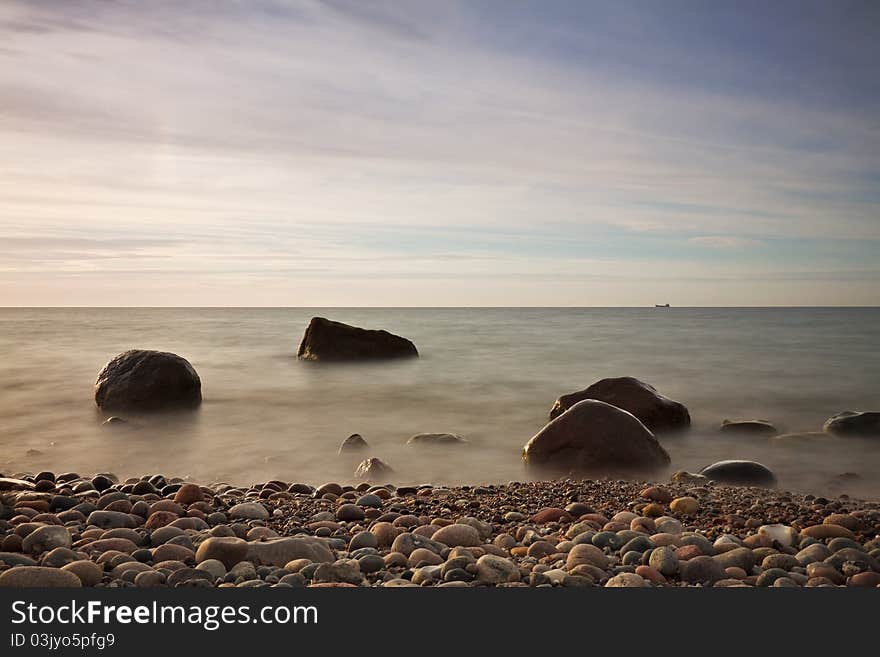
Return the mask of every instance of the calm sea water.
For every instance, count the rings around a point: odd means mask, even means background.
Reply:
[[[609,376],[634,375],[688,406],[696,427],[688,436],[663,439],[675,469],[694,470],[721,458],[756,458],[776,470],[786,488],[832,492],[834,475],[853,471],[861,476],[840,489],[857,495],[880,495],[880,441],[832,441],[820,447],[771,447],[766,440],[722,437],[716,429],[723,418],[765,418],[786,431],[819,431],[826,418],[842,410],[880,409],[880,309],[295,309],[0,309],[0,472],[48,469],[85,472],[110,471],[126,476],[157,472],[209,482],[224,481],[245,484],[269,478],[316,483],[329,480],[350,480],[356,461],[336,455],[341,440],[357,431],[372,445],[368,455],[380,457],[397,470],[396,482],[473,483],[524,479],[520,448],[544,424],[555,397]],[[201,374],[204,405],[186,418],[145,418],[120,428],[105,427],[92,399],[94,377],[108,359],[130,347],[166,350],[186,356]],[[384,328],[412,339],[421,351],[419,360],[357,365],[323,365],[296,361],[295,354],[303,329],[314,314],[370,328]],[[425,454],[404,446],[407,437],[417,432],[454,432],[471,440],[470,447]]]

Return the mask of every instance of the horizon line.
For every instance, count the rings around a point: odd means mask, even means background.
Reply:
[[[631,305],[609,306],[527,305],[491,305],[487,306],[473,305],[458,306],[450,305],[426,306],[388,306],[384,305],[366,306],[282,306],[260,305],[256,306],[240,305],[211,306],[171,305],[161,306],[141,305],[109,305],[87,306],[78,305],[34,306],[4,305],[0,304],[0,310],[55,310],[78,309],[88,310],[93,309],[153,309],[157,310],[190,309],[320,309],[359,310],[382,309],[416,310],[449,309],[461,310],[466,309],[653,309],[664,310],[687,309],[880,309],[880,304],[876,305],[757,305],[751,306],[729,305],[685,305],[679,306]]]

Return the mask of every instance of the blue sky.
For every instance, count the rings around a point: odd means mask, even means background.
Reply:
[[[470,2],[218,1],[90,2],[85,1],[0,3],[0,305],[651,305],[877,305],[880,295],[880,5],[873,2],[590,2],[482,0]]]

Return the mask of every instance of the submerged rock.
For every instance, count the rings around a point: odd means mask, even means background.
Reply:
[[[766,436],[774,436],[779,433],[776,427],[771,423],[765,420],[754,419],[750,420],[734,420],[724,419],[719,429],[722,433],[743,435]]]
[[[682,484],[693,485],[703,485],[709,483],[709,479],[705,475],[691,473],[683,470],[674,472],[671,477],[671,481]]]
[[[355,478],[367,481],[378,481],[386,479],[393,475],[394,471],[390,466],[380,459],[375,457],[371,457],[362,461],[357,467],[354,474]]]
[[[780,446],[791,445],[813,446],[820,447],[835,442],[829,434],[822,432],[793,432],[776,436],[771,439],[771,444]]]
[[[127,410],[145,412],[197,407],[202,402],[200,378],[190,363],[182,357],[172,353],[147,350],[130,350],[115,357],[99,372],[95,386],[95,403],[103,410]]]
[[[828,419],[823,426],[824,431],[833,435],[843,437],[848,437],[852,436],[859,437],[880,436],[880,412],[864,412],[844,411]]]
[[[418,357],[418,352],[415,346],[410,340],[390,333],[384,330],[370,330],[357,327],[319,317],[313,317],[304,334],[297,355],[300,360],[321,361],[351,361]]]
[[[605,402],[588,399],[578,403],[550,422],[528,442],[523,451],[523,461],[531,468],[545,469],[597,474],[626,473],[647,473],[667,466],[670,461],[669,456],[653,435],[638,419],[628,412]]]
[[[561,396],[556,401],[550,412],[550,419],[556,418],[579,402],[589,399],[605,402],[630,413],[638,419],[652,432],[664,432],[684,430],[690,426],[690,418],[688,410],[683,404],[663,396],[652,386],[632,377],[620,377],[603,379],[580,391]]]
[[[737,485],[771,487],[776,486],[776,477],[770,469],[757,462],[745,460],[725,460],[713,464],[702,469],[700,474],[718,483]]]
[[[343,441],[339,448],[338,452],[340,455],[347,453],[361,451],[368,448],[369,446],[365,439],[359,434],[356,433],[351,435]]]
[[[469,442],[457,434],[441,433],[421,433],[413,436],[407,440],[407,445],[419,447],[424,446],[440,446],[449,445],[466,444]]]

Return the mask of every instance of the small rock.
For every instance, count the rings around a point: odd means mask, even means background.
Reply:
[[[566,569],[570,570],[576,566],[584,564],[588,564],[601,569],[607,568],[608,564],[608,559],[604,553],[600,549],[593,545],[587,544],[576,544],[569,552],[566,561]]]
[[[345,522],[362,521],[365,517],[365,513],[362,507],[355,504],[343,504],[337,508],[336,517],[339,521]]]
[[[450,547],[470,547],[480,545],[480,535],[476,529],[468,525],[456,523],[445,527],[442,527],[433,534],[432,540],[436,541]]]
[[[519,582],[521,574],[518,567],[512,562],[505,558],[489,554],[480,557],[476,563],[476,574],[479,582],[486,584],[496,584],[508,582]]]
[[[709,556],[697,556],[681,563],[680,566],[681,577],[684,582],[695,584],[700,583],[706,585],[711,585],[720,580],[725,578],[726,574],[721,565]]]
[[[670,511],[684,515],[694,515],[699,509],[699,502],[695,498],[688,496],[675,498],[670,504]]]
[[[605,584],[605,587],[615,587],[638,588],[646,587],[650,585],[648,581],[636,573],[624,572],[611,577]]]
[[[679,565],[679,561],[674,549],[670,547],[659,547],[652,550],[649,558],[648,565],[655,569],[661,574],[667,577],[673,575],[678,571]]]
[[[46,525],[38,528],[29,534],[23,539],[22,546],[22,550],[27,553],[38,553],[47,552],[59,547],[69,548],[71,545],[71,537],[66,527],[58,525]]]
[[[229,517],[235,519],[255,519],[264,520],[269,518],[270,514],[266,507],[259,503],[251,502],[244,502],[236,505],[229,509]]]
[[[91,587],[96,585],[101,582],[103,575],[103,569],[95,563],[89,560],[83,559],[71,562],[61,567],[62,570],[72,573],[79,578],[83,587]]]
[[[247,542],[242,539],[234,537],[212,537],[203,541],[199,546],[196,552],[195,557],[197,563],[201,563],[208,560],[218,560],[228,569],[246,558],[248,553],[249,547]]]
[[[68,570],[36,566],[18,566],[7,570],[0,573],[0,587],[31,588],[82,588],[82,581],[75,573]]]

